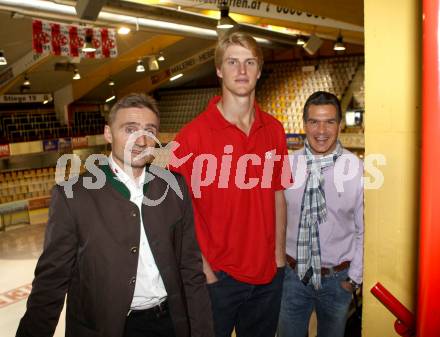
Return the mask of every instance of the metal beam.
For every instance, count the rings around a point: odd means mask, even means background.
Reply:
[[[73,99],[78,100],[103,82],[107,80],[110,74],[116,74],[136,63],[138,58],[148,54],[157,54],[162,50],[183,39],[182,37],[167,35],[169,36],[158,35],[144,42],[109,62],[95,68],[95,69],[88,73],[86,78],[73,82]]]
[[[97,18],[102,8],[105,4],[107,0],[77,0],[77,2],[75,6],[76,14],[77,12],[78,17],[84,20],[95,21]]]

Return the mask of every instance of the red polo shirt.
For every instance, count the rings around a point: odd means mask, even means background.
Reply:
[[[206,110],[183,128],[175,139],[180,145],[175,151],[171,163],[172,169],[184,176],[192,193],[196,233],[201,250],[213,269],[225,271],[237,280],[253,284],[263,284],[271,281],[276,271],[275,254],[275,191],[284,189],[290,182],[290,167],[288,162],[286,141],[283,127],[276,119],[264,112],[255,104],[255,117],[249,136],[224,118],[216,106],[221,97],[217,96],[211,100]],[[175,159],[180,159],[192,153],[188,160],[179,166]]]

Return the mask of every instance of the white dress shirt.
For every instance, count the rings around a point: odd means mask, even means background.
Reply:
[[[140,240],[138,264],[134,294],[130,309],[133,310],[142,310],[154,307],[166,299],[167,293],[158,269],[151,251],[144,227],[142,216],[140,216]],[[109,159],[109,165],[117,177],[130,190],[130,201],[137,205],[140,213],[142,215],[143,187],[143,183],[145,179],[145,169],[142,173],[137,182],[120,168],[110,154]]]

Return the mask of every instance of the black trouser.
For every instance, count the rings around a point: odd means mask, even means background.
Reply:
[[[277,273],[271,283],[260,285],[253,285],[238,281],[222,271],[216,273],[218,281],[208,286],[213,312],[216,337],[230,337],[233,329],[235,328],[237,337],[274,337],[277,328],[284,275],[284,268],[278,268]]]
[[[157,307],[150,309],[139,311],[132,311],[126,318],[125,328],[123,337],[175,337],[175,334],[171,318],[167,306],[165,308],[159,309]]]

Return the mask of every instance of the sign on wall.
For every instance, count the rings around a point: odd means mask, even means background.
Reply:
[[[87,137],[72,137],[71,140],[72,148],[75,149],[81,148],[88,147],[88,141]]]
[[[42,103],[46,101],[51,101],[52,99],[52,95],[50,94],[7,94],[3,95],[0,95],[0,103],[3,104],[7,104],[28,103]]]
[[[43,150],[44,152],[51,151],[57,151],[58,149],[58,144],[59,140],[57,139],[53,139],[49,140],[43,140]]]
[[[0,157],[6,157],[10,156],[10,151],[9,144],[3,144],[1,145],[0,146]]]
[[[329,27],[341,29],[361,32],[363,31],[363,27],[343,22],[320,16],[315,15],[291,8],[267,3],[262,1],[254,0],[229,0],[227,3],[231,12],[241,14],[258,17],[289,21],[313,25]],[[186,7],[190,7],[199,9],[218,10],[218,6],[221,0],[169,0],[164,2],[174,3]]]
[[[169,78],[174,75],[187,71],[197,66],[214,59],[215,49],[214,47],[210,47],[174,65],[170,68],[151,76],[151,81],[153,85],[155,85]]]

